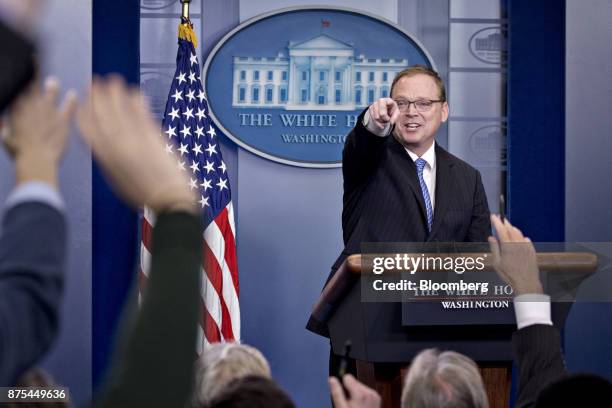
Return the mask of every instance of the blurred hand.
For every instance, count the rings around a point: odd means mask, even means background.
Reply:
[[[60,108],[57,102],[60,89],[58,79],[50,78],[45,81],[44,91],[40,91],[40,85],[36,82],[20,95],[10,108],[7,131],[3,136],[4,146],[14,160],[16,165],[17,184],[34,180],[43,181],[57,188],[57,170],[66,146],[70,122],[76,108],[76,94],[69,90]]]
[[[34,30],[35,24],[43,8],[47,2],[46,0],[0,0],[0,11],[2,11],[2,15],[6,20],[5,22],[24,33],[28,33]]]
[[[379,408],[381,405],[381,398],[374,390],[366,386],[357,380],[352,375],[348,374],[342,377],[342,380],[344,385],[350,396],[345,395],[343,388],[337,378],[330,376],[328,380],[332,398],[335,408]]]
[[[539,277],[539,273],[535,248],[529,238],[524,237],[521,231],[515,227],[506,219],[502,222],[499,216],[495,215],[491,215],[491,221],[499,239],[488,237],[493,258],[493,264],[494,268],[500,277],[513,288],[515,296],[530,293],[543,293],[542,287]]]
[[[381,130],[382,130],[388,125],[396,122],[400,114],[400,112],[396,102],[390,98],[380,98],[370,105],[368,109],[371,121]]]
[[[174,209],[194,211],[195,199],[188,186],[188,179],[177,167],[175,158],[165,153],[158,126],[153,121],[141,95],[137,90],[131,89],[118,77],[112,77],[107,80],[101,79],[94,80],[90,97],[85,105],[78,110],[77,119],[84,141],[91,146],[94,156],[118,194],[128,203],[137,207],[146,205],[156,212]]]

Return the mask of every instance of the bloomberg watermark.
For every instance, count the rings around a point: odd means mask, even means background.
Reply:
[[[358,263],[361,286],[361,300],[365,302],[436,302],[444,309],[503,309],[511,307],[515,293],[513,288],[501,278],[495,270],[495,259],[489,251],[488,243],[437,243],[375,243],[362,245],[362,253],[357,263],[352,259],[353,270]],[[549,295],[552,302],[599,301],[612,301],[612,243],[536,243],[537,261],[544,293]]]

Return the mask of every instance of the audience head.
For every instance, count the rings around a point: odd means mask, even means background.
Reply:
[[[235,380],[249,376],[256,376],[270,379],[271,373],[269,365],[262,353],[250,346],[236,343],[215,343],[208,347],[196,364],[194,406],[205,406],[225,389],[229,383]]]
[[[17,381],[14,386],[18,388],[28,388],[32,387],[51,388],[65,388],[62,386],[57,384],[52,376],[47,372],[41,368],[35,367],[23,374]],[[69,393],[67,393],[68,398],[64,401],[50,402],[38,402],[34,401],[28,402],[12,402],[0,405],[5,408],[70,408],[72,405],[69,398]]]
[[[208,407],[213,408],[294,408],[295,406],[289,396],[271,379],[259,376],[250,376],[238,379],[228,384],[222,392],[212,400]]]
[[[567,376],[550,384],[542,390],[537,399],[536,404],[536,408],[557,408],[587,406],[599,406],[607,404],[605,401],[612,402],[612,383],[604,378],[591,374],[576,374]]]
[[[488,401],[481,376],[477,366],[470,358],[457,352],[449,351],[441,352],[435,349],[426,349],[417,355],[411,365],[404,386],[402,394],[402,408],[488,408]]]

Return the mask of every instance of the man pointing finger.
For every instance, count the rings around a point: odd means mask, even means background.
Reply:
[[[383,135],[389,133],[388,129],[396,122],[399,117],[400,113],[397,103],[391,98],[381,98],[368,107],[368,114],[372,124],[370,128],[374,129],[375,133]]]
[[[399,72],[394,79],[391,88],[391,98],[384,97],[374,101],[359,117],[356,125],[348,135],[343,152],[343,171],[344,187],[342,220],[344,249],[333,266],[328,282],[348,255],[359,253],[363,242],[486,242],[491,230],[487,200],[479,172],[470,165],[449,153],[435,142],[435,136],[441,124],[448,119],[449,111],[444,84],[437,72],[427,67],[416,65]],[[327,324],[311,317],[307,329],[328,336]]]

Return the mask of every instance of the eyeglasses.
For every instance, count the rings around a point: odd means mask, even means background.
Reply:
[[[442,100],[431,100],[423,99],[414,101],[410,101],[405,99],[396,99],[395,101],[400,111],[405,111],[409,110],[411,104],[413,104],[418,112],[426,112],[430,110],[434,103],[441,102],[445,102]]]

